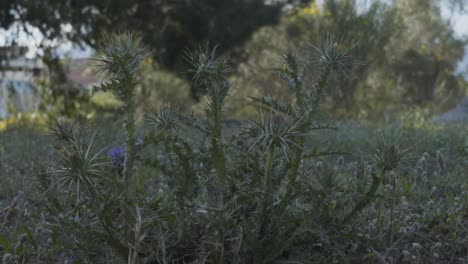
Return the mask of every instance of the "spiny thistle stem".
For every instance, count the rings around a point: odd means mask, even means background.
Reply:
[[[321,97],[324,89],[328,82],[329,77],[332,71],[332,68],[329,64],[323,71],[317,83],[316,90],[311,92],[315,93],[313,97],[312,98],[312,111],[318,111],[319,109]]]
[[[194,82],[202,87],[206,88],[209,97],[211,102],[207,111],[207,119],[211,134],[211,144],[212,166],[217,172],[218,176],[222,182],[226,183],[233,187],[233,181],[227,175],[225,152],[222,141],[222,110],[224,100],[228,93],[230,87],[230,83],[227,79],[227,75],[229,71],[226,58],[222,57],[216,57],[216,48],[210,50],[201,48],[197,53],[187,52],[187,60],[193,65]]]
[[[131,177],[133,171],[135,154],[135,134],[134,136],[135,130],[135,106],[133,92],[133,83],[131,79],[130,79],[125,82],[127,86],[126,90],[128,91],[128,97],[125,108],[126,116],[125,124],[126,134],[127,132],[126,145],[127,153],[125,161],[124,169],[123,173],[124,183],[128,183],[128,181]]]
[[[344,219],[341,223],[343,225],[347,224],[355,217],[358,212],[362,211],[372,200],[374,198],[377,191],[380,186],[382,181],[385,174],[385,170],[382,170],[380,174],[381,175],[375,176],[377,175],[373,175],[372,183],[371,187],[364,197],[352,210]]]
[[[396,187],[396,176],[394,173],[392,176],[392,193],[391,206],[390,225],[390,243],[393,243],[394,239],[394,217],[395,205]]]
[[[272,185],[272,172],[273,166],[274,152],[275,150],[273,145],[269,145],[271,146],[268,146],[266,158],[265,163],[264,183],[265,187],[264,187],[267,194],[271,193]]]
[[[106,76],[110,77],[109,82],[101,84],[98,88],[105,91],[112,90],[125,104],[124,108],[125,112],[126,147],[126,154],[123,173],[123,183],[128,186],[128,182],[132,175],[134,166],[135,154],[135,99],[134,91],[135,87],[135,74],[140,67],[143,60],[149,53],[141,45],[141,37],[130,34],[124,34],[122,35],[114,35],[104,36],[101,45],[101,54],[96,60],[99,64],[99,72],[103,72]]]
[[[130,264],[136,264],[140,263],[139,258],[138,252],[142,239],[145,236],[141,234],[142,224],[142,217],[140,212],[140,208],[136,205],[136,214],[135,225],[132,231],[133,231],[134,235],[133,239],[133,243],[132,247],[129,248],[128,259],[127,263]]]
[[[212,154],[213,158],[214,166],[220,178],[223,182],[231,184],[227,177],[226,166],[226,160],[224,151],[222,145],[222,124],[221,120],[222,114],[222,102],[223,98],[218,98],[215,95],[212,99],[213,125],[213,129],[212,133],[213,133],[211,140],[212,144]]]
[[[401,167],[408,149],[401,150],[396,143],[391,144],[387,144],[384,140],[378,140],[378,145],[375,151],[375,154],[372,155],[374,162],[379,169],[379,175],[373,175],[372,184],[370,190],[366,194],[362,200],[356,205],[348,216],[346,216],[342,222],[342,224],[347,224],[359,212],[363,209],[371,202],[375,195],[382,182],[383,178],[390,172],[397,170]],[[396,179],[394,177],[394,187],[396,183]]]
[[[295,147],[294,154],[294,158],[290,168],[287,173],[288,182],[288,186],[287,190],[286,197],[290,196],[293,190],[294,184],[296,182],[303,154],[304,154],[303,146],[305,142],[303,137],[297,137],[296,142],[297,143]],[[312,109],[308,110],[303,110],[302,114],[305,115],[306,111],[310,111],[315,112],[319,110],[320,102],[321,97],[325,86],[327,85],[328,79],[332,71],[332,67],[329,65],[325,67],[317,84],[315,91],[312,91],[313,94],[312,99]]]
[[[297,138],[297,140],[298,146],[295,146],[294,153],[294,158],[291,164],[291,168],[287,171],[288,185],[286,196],[287,197],[288,197],[292,194],[293,190],[294,184],[296,181],[299,170],[299,169],[303,154],[303,150],[300,146],[304,145],[304,140],[301,138]]]

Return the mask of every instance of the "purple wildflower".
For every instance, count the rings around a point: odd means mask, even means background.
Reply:
[[[124,166],[125,158],[125,148],[122,146],[115,146],[117,147],[112,147],[108,152],[108,156],[110,160],[110,164],[112,168],[121,168]]]

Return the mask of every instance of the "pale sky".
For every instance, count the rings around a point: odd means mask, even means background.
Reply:
[[[463,14],[459,12],[452,12],[447,0],[440,0],[441,6],[442,6],[441,10],[443,18],[449,20],[454,29],[455,33],[459,36],[468,37],[468,14]],[[358,4],[364,9],[372,4],[376,0],[357,0]],[[315,0],[319,5],[323,5],[324,0]],[[381,0],[387,2],[391,2],[391,0]]]
[[[454,30],[457,35],[463,37],[467,37],[468,35],[468,14],[463,14],[459,12],[451,12],[450,8],[446,5],[444,5],[441,10],[443,18],[449,20]]]

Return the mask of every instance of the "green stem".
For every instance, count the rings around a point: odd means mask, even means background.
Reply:
[[[299,137],[295,140],[298,146],[295,146],[294,154],[294,158],[287,173],[288,181],[288,186],[285,198],[289,198],[292,193],[294,185],[297,179],[297,177],[304,152],[303,149],[304,143],[304,139]],[[314,96],[312,98],[312,110],[307,110],[301,109],[303,116],[310,113],[309,111],[315,112],[318,111],[323,90],[327,84],[330,75],[332,71],[332,66],[327,66],[323,71],[318,81]]]
[[[395,193],[396,185],[396,175],[391,175],[393,176],[392,183],[393,187],[392,190],[391,209],[390,226],[390,243],[393,243],[394,237],[394,213],[395,201],[395,197],[396,191]]]
[[[271,193],[272,185],[272,171],[273,165],[274,151],[274,147],[273,145],[269,145],[267,149],[267,154],[265,163],[264,182],[264,187],[267,194]]]
[[[303,92],[302,83],[299,78],[297,73],[296,73],[294,78],[294,82],[295,88],[294,86],[296,100],[298,105],[301,112],[302,114],[305,110],[305,107],[303,99],[305,97]]]
[[[372,200],[372,198],[374,198],[377,191],[381,184],[385,171],[382,171],[380,175],[378,176],[373,175],[373,179],[371,187],[364,197],[353,209],[350,214],[347,215],[342,222],[342,224],[348,224],[350,220],[354,218],[356,214],[366,207]]]
[[[128,185],[129,180],[133,172],[134,163],[135,155],[135,135],[134,137],[135,131],[135,118],[134,116],[135,108],[133,92],[133,83],[130,77],[125,80],[126,102],[125,112],[126,114],[125,127],[127,135],[126,142],[126,153],[125,164],[123,173],[123,177],[124,183]]]
[[[212,116],[214,125],[212,133],[213,133],[212,138],[212,151],[213,165],[217,172],[222,182],[226,183],[233,187],[233,183],[229,180],[227,176],[226,165],[226,160],[224,150],[222,146],[222,126],[221,122],[222,110],[222,99],[216,98],[212,98],[213,102],[213,112]]]
[[[323,91],[328,82],[328,79],[332,71],[332,67],[331,66],[327,66],[323,71],[318,81],[316,89],[316,93],[314,97],[312,99],[312,111],[316,111],[319,109],[320,101]]]
[[[287,172],[288,183],[287,190],[285,197],[285,198],[289,198],[292,193],[294,189],[294,185],[297,179],[298,173],[299,175],[299,170],[303,155],[304,152],[302,147],[304,143],[304,142],[303,138],[297,138],[297,146],[295,146],[294,154],[294,158]]]

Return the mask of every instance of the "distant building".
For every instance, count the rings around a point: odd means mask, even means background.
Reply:
[[[47,66],[39,59],[28,59],[24,56],[28,49],[24,47],[0,47],[0,119],[8,118],[12,113],[19,112],[34,111],[38,107],[40,100],[40,92],[34,85],[37,79],[47,77]],[[65,89],[74,89],[87,90],[98,81],[90,71],[90,67],[89,60],[80,59],[66,62],[66,73],[67,85],[61,86]]]
[[[92,69],[91,64],[89,59],[75,59],[70,61],[67,65],[67,78],[69,82],[82,88],[86,89],[90,89],[94,85],[98,83],[98,78],[95,77],[95,74]]]
[[[13,112],[33,111],[39,103],[38,96],[38,92],[34,88],[34,80],[42,74],[44,69],[42,62],[39,60],[34,60],[25,58],[24,55],[28,49],[24,47],[0,47],[0,119],[6,118]]]

